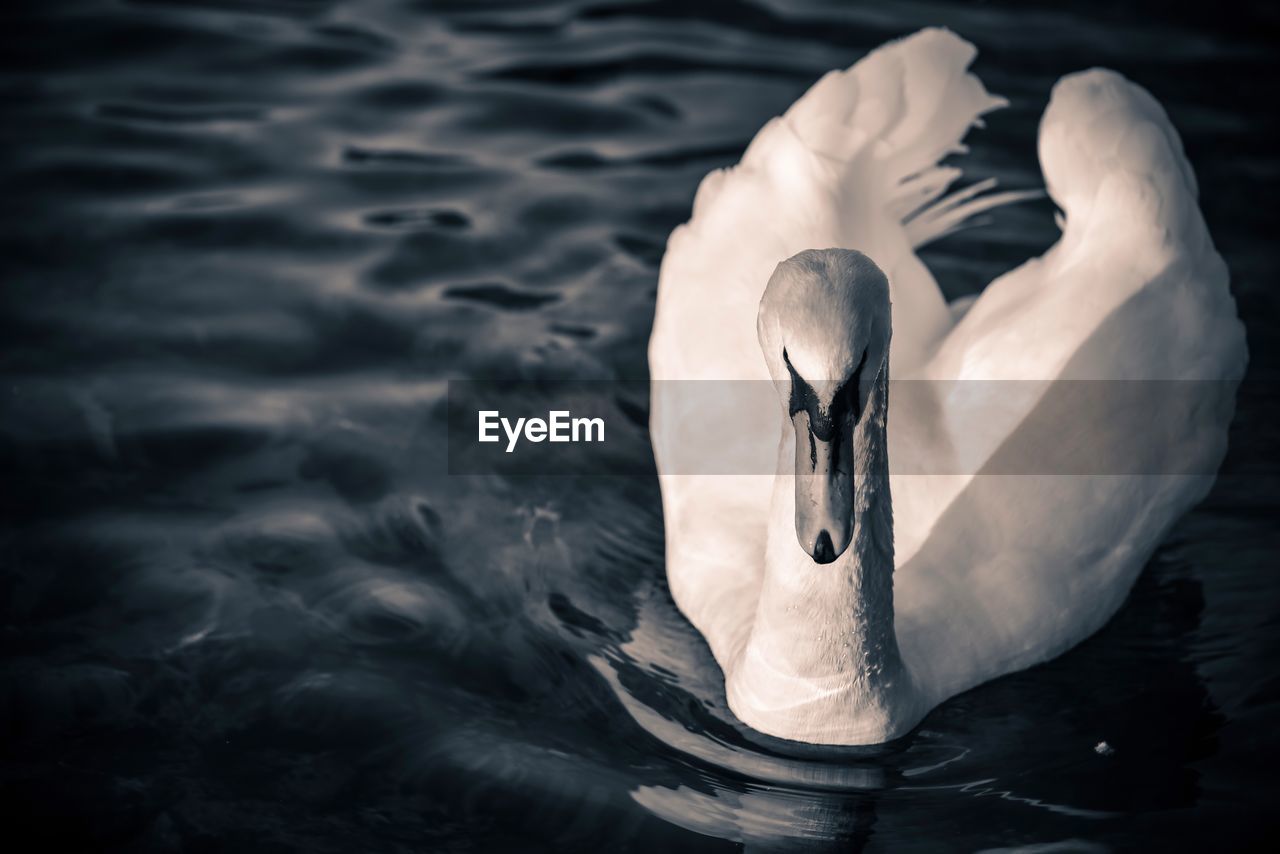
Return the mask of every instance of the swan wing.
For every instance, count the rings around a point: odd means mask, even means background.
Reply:
[[[940,411],[963,474],[950,482],[951,494],[910,501],[910,488],[894,484],[895,515],[928,530],[911,553],[902,554],[896,585],[899,637],[913,673],[941,699],[1001,673],[1049,659],[1093,632],[1120,606],[1138,572],[1172,523],[1206,493],[1225,451],[1237,384],[1248,357],[1225,266],[1213,245],[1197,204],[1197,185],[1175,130],[1154,97],[1114,72],[1094,70],[1066,77],[1057,84],[1040,126],[1039,153],[1048,191],[1063,212],[1061,238],[1050,250],[990,284],[950,333],[924,370],[941,397]]]
[[[710,172],[697,190],[691,219],[672,233],[662,264],[650,360],[654,379],[769,379],[755,337],[755,311],[776,263],[808,248],[855,247],[869,255],[890,277],[895,314],[893,365],[899,373],[919,364],[951,323],[951,315],[935,281],[911,249],[956,228],[966,217],[1019,194],[980,194],[992,185],[986,181],[944,198],[943,193],[961,174],[959,169],[937,165],[946,155],[964,150],[961,139],[983,114],[1006,103],[988,93],[967,69],[976,52],[971,45],[945,29],[928,29],[873,51],[847,70],[831,70],[785,112],[762,127],[736,167]]]

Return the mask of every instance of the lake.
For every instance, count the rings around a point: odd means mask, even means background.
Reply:
[[[1280,591],[1277,227],[1277,15],[1268,5],[1216,3],[1178,12],[1165,4],[564,0],[542,3],[279,0],[73,0],[6,12],[0,97],[3,197],[0,388],[3,789],[7,826],[48,850],[330,851],[1179,850],[1260,848],[1277,829]],[[903,739],[876,748],[783,750],[733,721],[709,650],[675,609],[666,586],[659,488],[653,475],[529,477],[446,472],[447,381],[477,377],[637,380],[640,391],[616,400],[630,464],[649,472],[645,354],[662,249],[707,171],[735,163],[753,134],[826,71],[925,25],[947,25],[980,48],[974,71],[1012,104],[970,135],[966,170],[1014,190],[1039,186],[1034,128],[1059,75],[1099,64],[1117,69],[1153,92],[1182,134],[1249,338],[1251,360],[1221,476],[1209,498],[1175,527],[1112,622],[1066,656],[952,698]],[[944,239],[923,254],[949,297],[971,293],[1056,239],[1048,200],[997,210],[988,225]]]

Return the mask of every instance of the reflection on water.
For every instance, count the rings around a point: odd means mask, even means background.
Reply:
[[[1057,75],[1096,63],[1117,67],[1154,90],[1183,131],[1250,336],[1252,380],[1276,376],[1273,205],[1277,176],[1273,116],[1259,107],[1276,77],[1255,13],[1163,19],[1164,6],[1022,9],[729,0],[707,3],[594,0],[507,4],[212,0],[197,3],[85,0],[35,9],[8,22],[1,93],[4,149],[3,430],[3,796],[15,821],[57,846],[253,850],[777,850],[793,846],[902,851],[1228,847],[1262,835],[1274,796],[1276,603],[1275,480],[1256,465],[1276,447],[1276,404],[1244,392],[1225,472],[1208,501],[1177,526],[1114,621],[1068,656],[954,698],[898,743],[839,752],[787,744],[744,730],[726,710],[719,674],[701,640],[675,611],[665,586],[658,488],[651,478],[452,476],[445,475],[445,383],[458,377],[643,379],[658,259],[703,173],[734,161],[753,132],[820,75],[889,37],[941,22],[979,44],[978,73],[1013,104],[973,137],[972,169],[1014,187],[1035,186],[1034,125]],[[998,212],[989,228],[943,241],[927,257],[949,294],[967,293],[1053,240],[1048,203]],[[647,467],[644,400],[619,400],[626,447]]]

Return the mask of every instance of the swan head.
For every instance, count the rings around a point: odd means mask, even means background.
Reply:
[[[818,564],[832,563],[847,549],[853,534],[854,487],[857,429],[879,374],[886,370],[891,330],[888,279],[872,260],[860,252],[844,249],[806,250],[778,264],[767,285],[758,311],[757,332],[774,384],[795,435],[795,528],[800,547]]]

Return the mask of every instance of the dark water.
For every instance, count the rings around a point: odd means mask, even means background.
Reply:
[[[2,771],[6,833],[33,832],[31,849],[309,851],[824,849],[886,851],[1237,849],[1262,844],[1277,824],[1280,599],[1276,406],[1253,390],[1280,374],[1275,233],[1277,191],[1275,13],[1217,3],[1174,14],[1161,4],[981,5],[576,0],[543,4],[205,0],[201,2],[59,2],[4,12],[1,141],[3,575]],[[1125,607],[1102,632],[1059,660],[981,687],[939,708],[910,736],[880,748],[796,756],[741,729],[725,711],[719,675],[701,641],[675,612],[664,582],[659,497],[654,479],[447,477],[442,449],[445,380],[464,376],[643,378],[658,263],[668,231],[686,218],[699,177],[736,159],[755,130],[820,76],[888,38],[940,22],[979,45],[978,74],[1013,103],[972,136],[971,170],[1017,188],[1037,185],[1033,128],[1055,78],[1088,65],[1111,65],[1145,85],[1169,108],[1199,176],[1207,219],[1231,270],[1253,357],[1223,478],[1153,558]],[[1051,209],[1045,203],[1001,211],[989,228],[944,241],[927,256],[950,295],[968,292],[1052,241]],[[635,454],[646,455],[644,398],[617,401]]]

